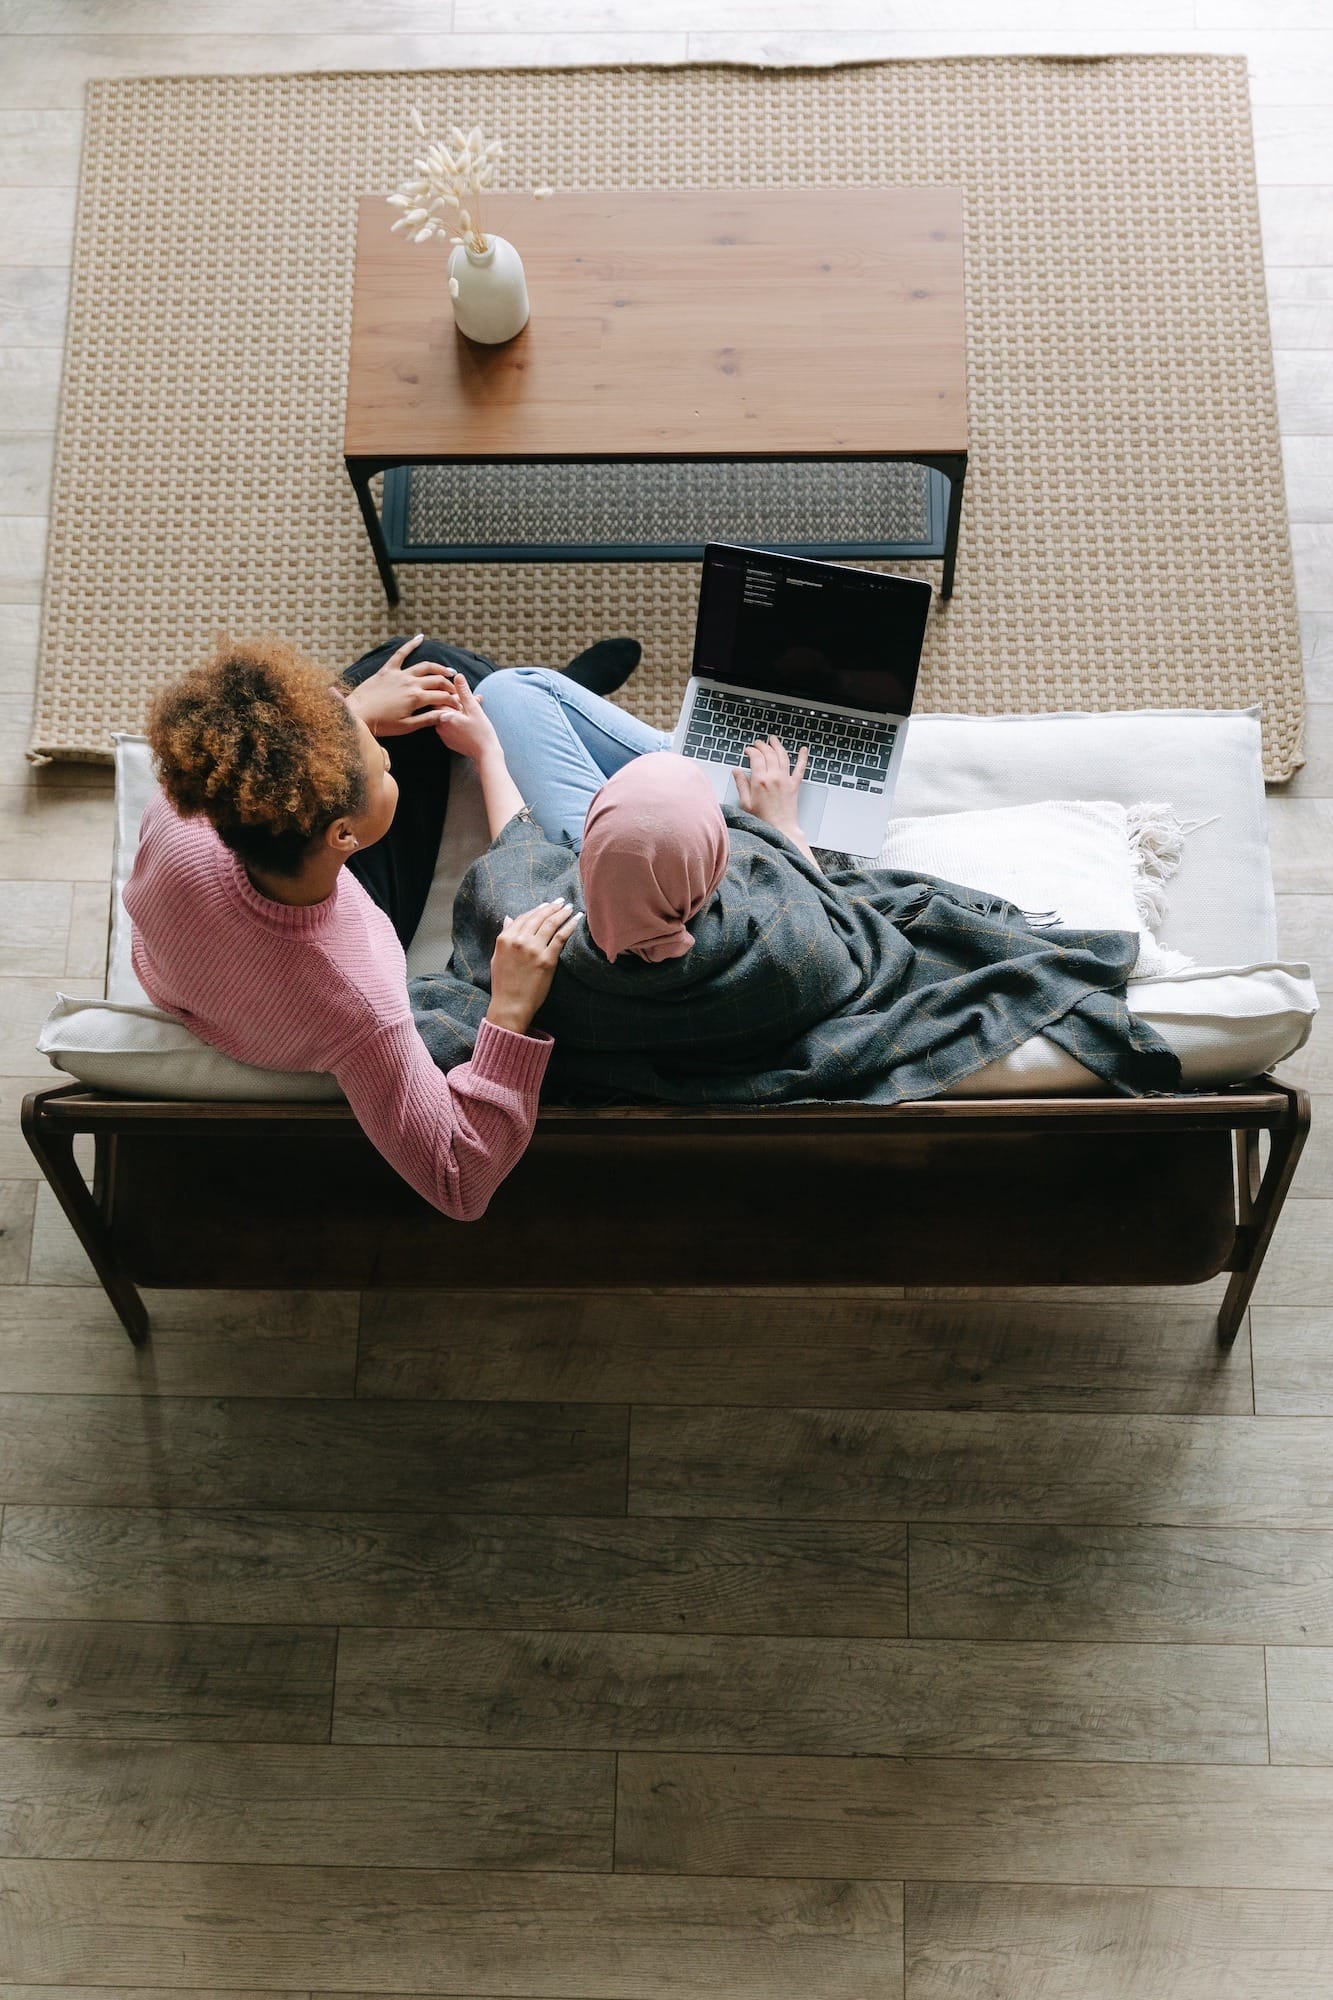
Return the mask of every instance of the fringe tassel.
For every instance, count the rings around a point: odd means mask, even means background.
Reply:
[[[1180,868],[1184,839],[1203,826],[1213,823],[1212,819],[1183,823],[1168,804],[1144,801],[1127,809],[1127,831],[1135,868],[1135,901],[1142,929],[1149,934],[1136,969],[1137,977],[1164,977],[1189,968],[1194,962],[1186,955],[1157,943],[1154,934],[1167,914],[1167,884]]]
[[[1185,828],[1170,806],[1160,803],[1143,802],[1127,809],[1127,830],[1135,865],[1135,898],[1141,924],[1155,931],[1165,919],[1167,908],[1166,884],[1178,870],[1182,857]]]

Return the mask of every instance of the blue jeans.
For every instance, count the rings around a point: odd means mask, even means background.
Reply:
[[[566,836],[576,849],[581,845],[584,822],[591,800],[608,778],[638,755],[670,749],[672,739],[560,674],[542,667],[505,669],[488,675],[481,691],[484,707],[501,742],[511,776],[542,830],[554,841]]]

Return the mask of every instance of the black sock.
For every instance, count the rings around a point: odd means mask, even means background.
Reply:
[[[641,658],[642,649],[638,642],[625,636],[599,641],[588,647],[568,663],[563,670],[565,675],[594,693],[606,696],[623,686],[633,673]]]

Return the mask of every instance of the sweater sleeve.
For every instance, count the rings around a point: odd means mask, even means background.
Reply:
[[[410,1018],[385,1025],[358,1043],[333,1070],[363,1130],[386,1160],[427,1201],[453,1219],[469,1222],[482,1216],[496,1188],[521,1157],[531,1137],[542,1082],[552,1049],[550,1036],[520,1035],[483,1020],[471,1059],[444,1074],[434,1065]]]

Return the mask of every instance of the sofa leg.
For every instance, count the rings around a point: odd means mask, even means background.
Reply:
[[[1236,1131],[1239,1220],[1236,1238],[1243,1260],[1235,1267],[1218,1316],[1218,1341],[1223,1348],[1231,1348],[1250,1301],[1311,1125],[1309,1097],[1305,1091],[1288,1088],[1289,1122],[1271,1132],[1269,1159],[1261,1176],[1259,1168],[1259,1132],[1249,1129]]]
[[[41,1095],[27,1096],[22,1107],[22,1128],[29,1146],[87,1254],[109,1300],[133,1344],[142,1345],[149,1339],[148,1315],[139,1292],[118,1267],[102,1215],[74,1159],[74,1133],[64,1128],[55,1129],[41,1118]]]

